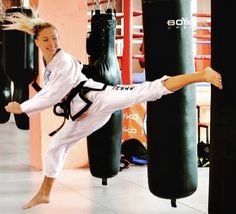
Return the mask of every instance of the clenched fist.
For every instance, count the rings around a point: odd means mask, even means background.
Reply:
[[[18,114],[22,114],[23,112],[21,108],[19,103],[15,101],[8,103],[7,107],[6,105],[5,107],[6,111],[11,113]]]

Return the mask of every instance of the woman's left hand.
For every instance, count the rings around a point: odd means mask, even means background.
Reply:
[[[22,114],[23,112],[21,108],[19,103],[15,101],[8,103],[7,107],[6,105],[5,107],[6,111],[11,113],[18,114]]]

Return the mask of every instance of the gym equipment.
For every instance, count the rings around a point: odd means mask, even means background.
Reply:
[[[197,188],[197,180],[196,123],[196,110],[195,85],[190,85],[169,96],[165,96],[161,99],[155,102],[149,102],[147,105],[147,147],[149,156],[148,163],[148,183],[150,191],[155,195],[162,198],[171,199],[171,203],[172,207],[176,207],[176,199],[186,197],[194,193]],[[194,72],[194,65],[191,18],[192,18],[191,9],[191,1],[171,0],[166,1],[160,0],[154,0],[150,1],[142,0],[143,16],[144,35],[145,57],[145,62],[146,80],[149,81],[159,78],[165,75],[171,76],[190,72]]]
[[[11,30],[7,31],[4,31],[3,36],[3,58],[4,70],[9,78],[13,83],[14,88],[13,95],[13,100],[21,103],[28,99],[29,93],[28,85],[34,80],[36,79],[38,72],[37,67],[38,69],[38,52],[37,48],[34,44],[34,38],[33,36],[23,32],[15,30]],[[23,129],[29,129],[29,117],[25,114],[18,115],[14,114],[15,121],[18,128]],[[11,13],[17,12],[24,13],[29,16],[33,15],[31,9],[20,7],[13,7],[6,10],[6,15],[11,15]]]
[[[0,28],[0,52],[1,56],[0,63],[0,123],[5,123],[9,120],[10,116],[10,113],[6,112],[5,108],[4,108],[7,104],[7,103],[11,101],[11,82],[10,80],[5,73],[4,69],[3,56],[3,32]],[[2,25],[2,22],[0,22],[0,25]]]
[[[208,210],[210,214],[219,214],[232,213],[235,208],[235,200],[234,196],[236,189],[235,183],[236,175],[235,167],[236,161],[236,146],[235,142],[236,138],[236,125],[235,121],[236,115],[235,106],[236,108],[235,83],[235,79],[233,78],[233,74],[235,58],[233,54],[235,47],[235,39],[236,33],[232,30],[231,23],[234,18],[234,7],[235,3],[232,1],[227,2],[227,8],[225,5],[225,1],[221,0],[215,1],[211,0],[211,61],[212,67],[221,73],[224,87],[223,90],[219,90],[215,87],[211,87],[211,127],[210,138],[211,142],[210,153],[210,166]]]
[[[91,33],[87,40],[87,52],[90,56],[90,61],[89,65],[84,67],[83,71],[86,75],[88,77],[106,84],[112,85],[121,84],[121,74],[114,48],[115,40],[116,19],[112,11],[109,7],[104,14],[100,10],[96,10],[91,20]],[[87,140],[90,170],[92,175],[99,178],[102,178],[102,184],[107,186],[107,179],[118,174],[120,167],[122,128],[122,111],[120,110],[113,113],[109,121],[100,129],[88,136]]]

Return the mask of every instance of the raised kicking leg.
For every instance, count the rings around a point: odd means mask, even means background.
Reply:
[[[223,88],[221,75],[210,67],[206,67],[202,72],[197,72],[179,75],[171,77],[165,80],[163,84],[169,90],[173,92],[182,88],[192,83],[203,82],[207,82],[221,89]]]

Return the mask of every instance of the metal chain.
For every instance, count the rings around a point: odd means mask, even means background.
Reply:
[[[4,9],[4,5],[2,0],[0,0],[0,21],[3,20],[4,15],[5,17]]]
[[[115,18],[116,16],[116,0],[113,0],[113,7]]]
[[[115,11],[116,9],[116,0],[113,0],[113,7]]]
[[[107,0],[107,2],[105,10],[109,9],[113,9],[112,8],[111,0]]]
[[[100,0],[96,0],[96,5],[95,10],[100,10],[101,9],[100,4]]]
[[[113,9],[114,14],[116,17],[116,0],[107,0],[107,2],[105,10],[109,9]],[[112,4],[113,1],[113,6]]]

